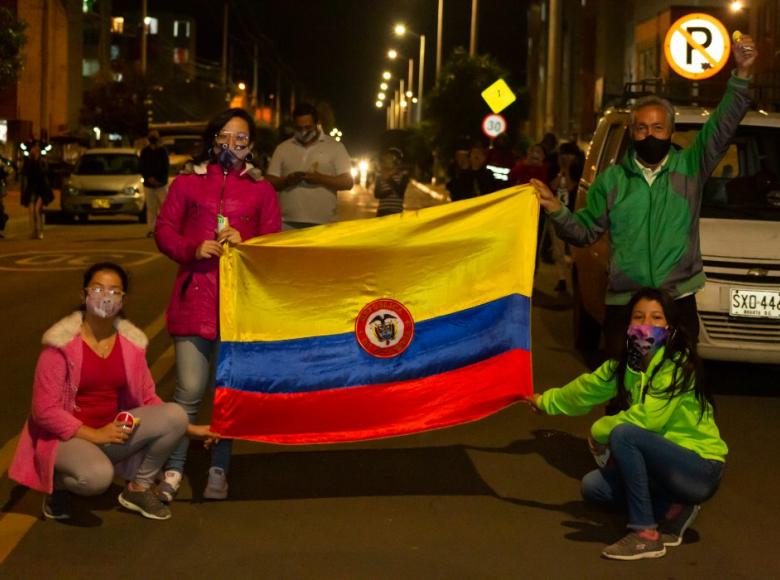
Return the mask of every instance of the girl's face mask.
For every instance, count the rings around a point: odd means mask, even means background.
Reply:
[[[87,312],[100,318],[110,318],[118,314],[122,307],[123,303],[123,299],[122,295],[112,295],[108,294],[104,291],[100,293],[95,293],[88,290],[85,302]]]
[[[631,324],[628,329],[627,334],[628,366],[635,371],[645,371],[649,362],[660,347],[666,343],[669,333],[668,327],[664,327],[640,324]]]

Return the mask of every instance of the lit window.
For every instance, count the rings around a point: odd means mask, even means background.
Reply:
[[[119,60],[120,56],[120,47],[117,45],[111,45],[110,50],[110,56],[111,60]]]
[[[189,62],[189,53],[188,49],[184,48],[174,48],[173,61],[176,64],[185,64]]]
[[[146,17],[144,20],[145,27],[146,29],[146,33],[152,35],[156,35],[158,32],[158,19],[151,17]]]
[[[124,26],[124,17],[112,17],[111,22],[111,32],[117,34],[123,34]]]
[[[82,59],[82,75],[85,77],[90,77],[95,76],[99,72],[100,68],[100,63],[98,59]]]
[[[190,38],[190,21],[182,20],[175,20],[174,23],[174,37],[179,38],[179,37]]]
[[[113,80],[116,82],[122,82],[123,80],[123,73],[119,72],[114,72],[112,75]]]

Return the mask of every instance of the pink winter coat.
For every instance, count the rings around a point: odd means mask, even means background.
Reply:
[[[218,332],[218,284],[219,258],[200,260],[195,259],[195,251],[203,241],[216,239],[217,216],[219,212],[220,194],[224,185],[222,214],[228,218],[229,225],[239,231],[243,240],[280,231],[281,221],[277,195],[270,183],[263,179],[260,171],[248,165],[243,171],[231,170],[226,178],[217,163],[195,165],[192,172],[177,176],[170,187],[156,224],[155,239],[160,250],[180,265],[167,311],[167,327],[171,336],[198,336],[210,340],[216,339]]]
[[[24,426],[8,476],[20,484],[45,493],[52,493],[55,457],[59,442],[71,439],[83,423],[73,415],[81,372],[83,343],[80,332],[83,316],[82,312],[75,312],[53,325],[43,336],[42,342],[45,347],[38,360],[33,384],[31,413]],[[125,319],[116,319],[115,325],[121,345],[127,383],[119,398],[119,408],[123,410],[163,403],[156,394],[153,380],[145,358],[148,340],[142,331]],[[118,473],[128,479],[132,478],[141,458],[138,453],[116,466]]]

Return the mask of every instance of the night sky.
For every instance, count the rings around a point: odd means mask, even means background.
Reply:
[[[406,57],[393,70],[406,77],[407,57],[415,58],[415,85],[419,41],[411,36],[401,42],[392,33],[393,24],[403,20],[411,30],[426,35],[426,92],[433,85],[435,64],[437,0],[230,0],[230,40],[233,52],[232,69],[234,82],[241,80],[252,83],[252,36],[269,39],[272,44],[261,45],[261,81],[271,92],[276,88],[271,60],[280,59],[292,73],[299,88],[297,97],[330,102],[335,112],[337,126],[344,132],[344,141],[352,155],[371,153],[385,127],[385,111],[374,107],[382,70],[393,66],[385,56],[388,48],[394,47]],[[491,53],[510,73],[510,77],[520,85],[525,78],[525,64],[520,56],[526,40],[524,35],[526,2],[519,0],[480,0],[478,51]],[[216,0],[147,0],[150,16],[159,10],[191,15],[196,19],[198,59],[221,61],[222,3]],[[471,6],[471,0],[444,0],[443,62],[455,46],[468,47]],[[140,6],[140,0],[114,0],[114,14]],[[283,88],[283,99],[287,99],[288,90]]]

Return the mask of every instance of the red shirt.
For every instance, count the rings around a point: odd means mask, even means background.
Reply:
[[[83,342],[83,357],[80,382],[76,396],[74,415],[88,427],[99,428],[113,421],[118,411],[120,390],[127,388],[127,382],[120,342],[117,338],[109,356],[103,359],[88,346],[86,342]]]
[[[548,168],[546,164],[536,165],[527,164],[523,159],[517,163],[511,171],[509,177],[510,183],[519,185],[527,183],[532,179],[537,179],[546,184],[548,179]]]

